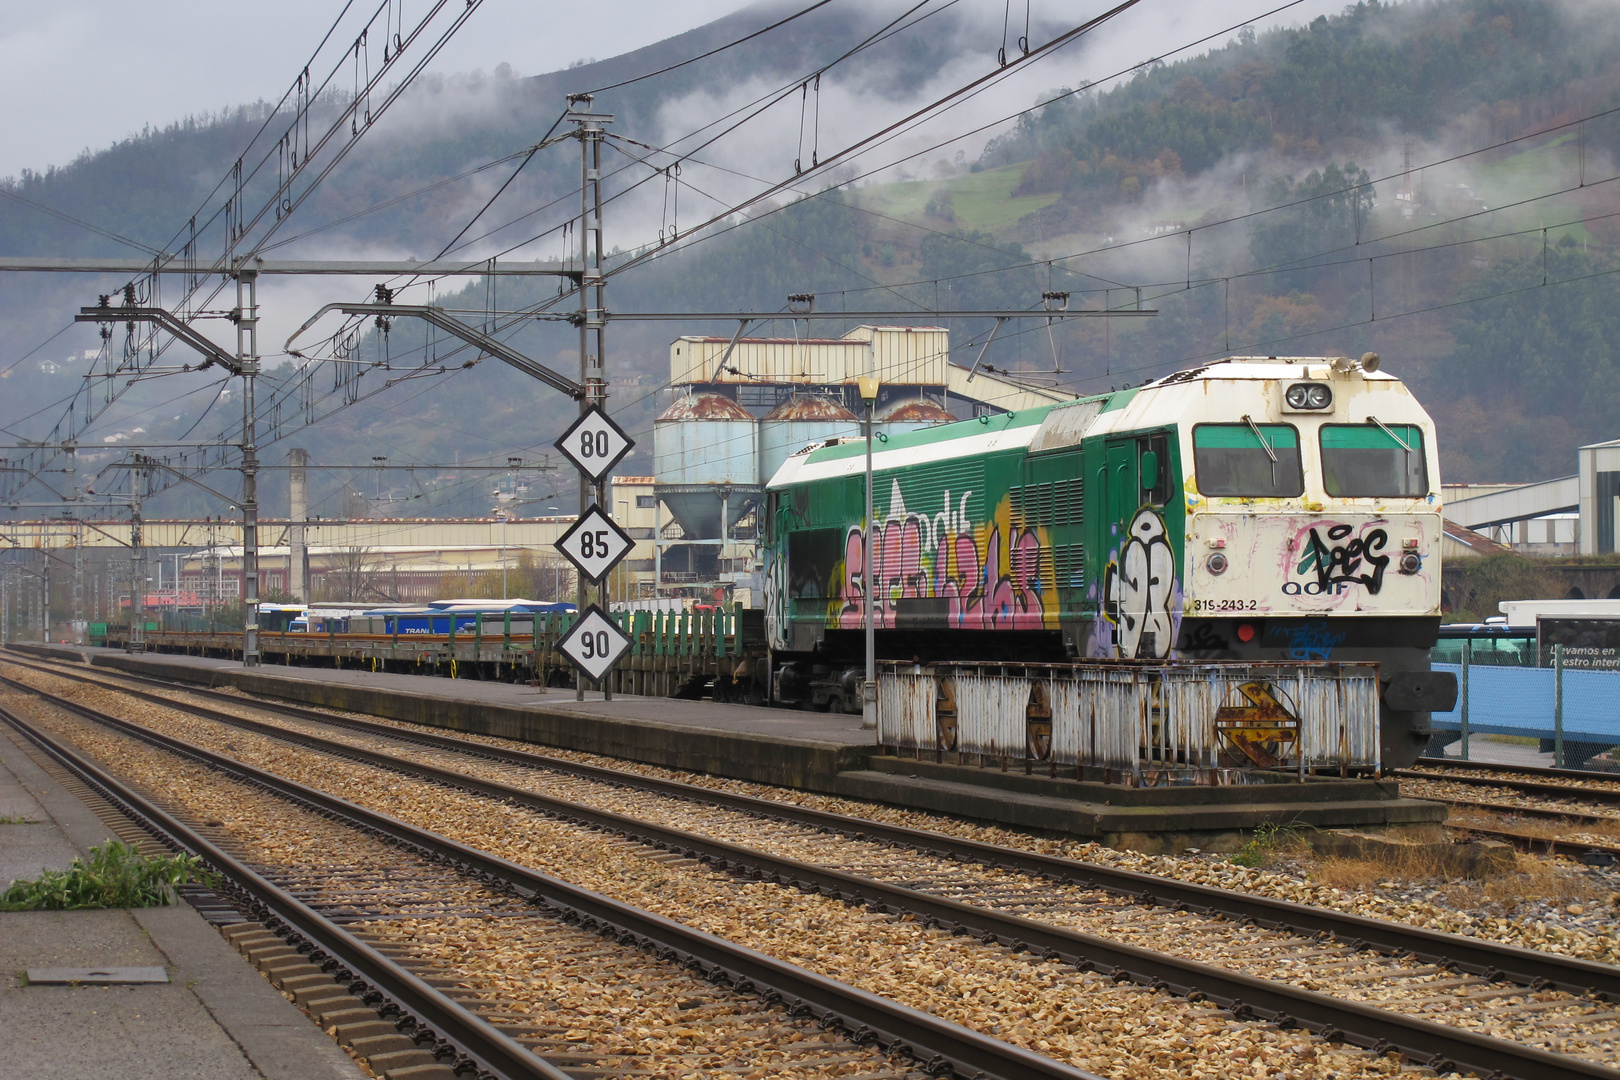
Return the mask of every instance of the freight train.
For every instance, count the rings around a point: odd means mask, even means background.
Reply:
[[[1370,354],[1360,357],[1232,357],[1108,394],[938,426],[878,441],[873,447],[873,526],[864,527],[866,442],[848,438],[815,444],[788,458],[767,486],[765,521],[765,622],[774,699],[858,712],[863,652],[866,544],[871,543],[877,656],[896,660],[993,662],[1374,661],[1380,665],[1382,762],[1396,768],[1413,762],[1429,738],[1429,711],[1451,708],[1456,680],[1428,666],[1440,619],[1442,517],[1434,424],[1413,395]]]

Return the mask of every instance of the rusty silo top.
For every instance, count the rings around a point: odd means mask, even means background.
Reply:
[[[957,417],[936,403],[925,398],[921,398],[904,402],[894,407],[880,418],[884,421],[891,422],[948,423],[957,421]]]
[[[762,418],[766,421],[831,421],[840,422],[855,421],[857,417],[832,398],[820,395],[795,395],[779,404]]]
[[[728,397],[715,393],[703,393],[678,397],[665,412],[658,417],[658,421],[715,420],[753,420],[752,414]]]

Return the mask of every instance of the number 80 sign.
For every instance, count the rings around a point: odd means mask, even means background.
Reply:
[[[586,476],[593,482],[601,481],[634,446],[634,441],[598,407],[592,406],[553,444]]]

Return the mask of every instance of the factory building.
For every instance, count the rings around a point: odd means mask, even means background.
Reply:
[[[294,528],[287,518],[261,517],[259,557],[261,595],[298,594],[297,561],[302,562],[304,600],[341,600],[365,603],[418,602],[439,598],[447,583],[480,583],[498,591],[503,577],[512,595],[572,600],[572,570],[553,545],[575,519],[571,513],[535,517],[312,519],[304,528],[302,551],[293,542]],[[143,522],[148,584],[143,605],[153,611],[197,611],[237,601],[242,594],[241,523],[235,519],[150,519]],[[85,587],[87,611],[116,611],[128,605],[128,520],[82,521],[56,518],[8,521],[0,551],[50,553],[51,571],[60,583],[73,577],[73,547],[84,547],[88,578]],[[609,492],[610,510],[636,543],[610,577],[608,586],[614,600],[650,594],[654,563],[653,534],[658,515],[651,476],[614,476]]]
[[[1620,439],[1579,447],[1576,474],[1530,484],[1446,486],[1444,492],[1446,518],[1527,554],[1556,555],[1605,555],[1620,552]]]

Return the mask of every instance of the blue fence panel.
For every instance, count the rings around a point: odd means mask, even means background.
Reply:
[[[1566,736],[1572,731],[1595,734],[1607,739],[1620,740],[1620,672],[1566,669],[1563,674],[1564,727]]]
[[[1524,668],[1471,665],[1469,671],[1470,730],[1481,732],[1552,738],[1554,729],[1554,671],[1550,668]],[[1612,739],[1620,743],[1620,672],[1565,669],[1563,676],[1563,726],[1566,739],[1597,741]],[[1433,714],[1434,725],[1453,729],[1461,727],[1461,699],[1451,712]],[[1461,679],[1460,664],[1434,664],[1434,671],[1451,671]]]

